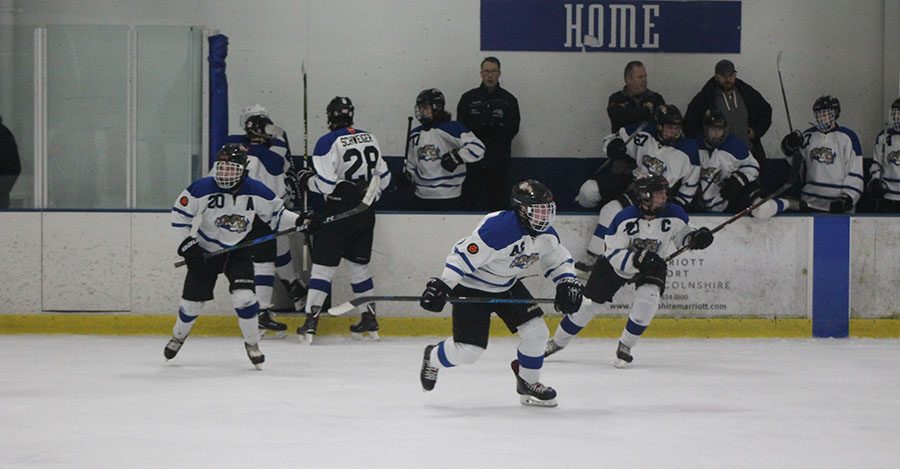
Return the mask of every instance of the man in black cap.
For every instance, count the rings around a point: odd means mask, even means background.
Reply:
[[[683,131],[689,138],[698,138],[703,135],[702,116],[708,109],[717,110],[724,114],[731,131],[749,147],[751,152],[758,161],[765,160],[765,153],[760,140],[771,125],[772,108],[757,90],[735,76],[737,72],[732,61],[724,59],[715,64],[715,76],[710,78],[697,95],[691,101],[684,116]]]

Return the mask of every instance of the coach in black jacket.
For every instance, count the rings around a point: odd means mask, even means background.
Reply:
[[[500,86],[499,79],[501,73],[499,60],[494,57],[487,57],[482,62],[480,71],[482,82],[480,86],[463,94],[459,101],[457,111],[457,119],[473,132],[485,144],[485,156],[480,162],[467,164],[467,174],[463,186],[463,205],[466,210],[483,211],[494,211],[508,208],[510,188],[510,183],[506,180],[511,157],[511,142],[519,131],[520,115],[517,99],[509,92]]]
[[[702,117],[707,109],[717,109],[725,115],[729,126],[729,131],[747,144],[755,158],[760,162],[766,158],[765,152],[761,144],[761,139],[771,125],[772,109],[770,105],[757,90],[736,77],[736,71],[733,63],[729,60],[720,60],[715,67],[715,74],[691,101],[684,116],[683,131],[689,138],[698,138],[703,136]]]

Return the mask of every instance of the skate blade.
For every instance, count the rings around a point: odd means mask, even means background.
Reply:
[[[287,335],[286,331],[262,330],[260,330],[260,339],[272,340],[275,339],[284,339]]]
[[[379,341],[380,337],[377,331],[369,331],[365,332],[351,332],[351,337],[356,340],[362,340]]]
[[[544,407],[557,407],[557,402],[555,398],[546,400],[540,400],[533,396],[527,395],[520,395],[520,403],[527,406]]]
[[[253,364],[255,370],[260,371],[262,370],[261,364]]]
[[[630,363],[624,360],[620,359],[616,359],[616,360],[613,365],[615,368],[622,369],[629,367]]]
[[[303,341],[308,345],[313,345],[315,338],[315,334],[304,334]]]

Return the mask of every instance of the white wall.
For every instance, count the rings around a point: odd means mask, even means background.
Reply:
[[[599,136],[610,126],[605,113],[606,96],[622,85],[622,69],[627,60],[638,59],[647,63],[651,87],[682,108],[711,75],[714,63],[724,56],[708,54],[488,52],[479,51],[479,0],[423,1],[208,0],[202,1],[20,0],[15,24],[193,24],[217,29],[230,37],[228,68],[233,129],[239,107],[255,102],[266,105],[277,122],[289,130],[294,148],[302,148],[300,64],[305,58],[309,77],[310,147],[324,130],[324,107],[333,95],[349,95],[357,105],[357,124],[376,133],[389,155],[401,154],[406,119],[418,91],[426,87],[441,87],[454,111],[459,94],[479,83],[478,64],[485,55],[497,55],[503,63],[502,84],[519,97],[523,115],[522,130],[514,145],[514,156],[598,156]],[[784,51],[782,68],[794,126],[803,128],[811,118],[811,103],[822,94],[833,94],[843,101],[842,124],[857,130],[868,155],[886,106],[896,97],[897,88],[884,83],[897,73],[896,63],[885,68],[885,39],[898,29],[885,15],[895,0],[859,0],[757,0],[742,2],[742,53],[726,57],[735,61],[739,77],[757,88],[774,107],[774,125],[763,141],[771,155],[788,128],[774,64],[778,51]]]

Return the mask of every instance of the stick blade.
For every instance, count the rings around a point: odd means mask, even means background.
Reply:
[[[340,316],[348,313],[352,311],[357,307],[350,302],[345,302],[331,308],[326,312],[332,316]]]

